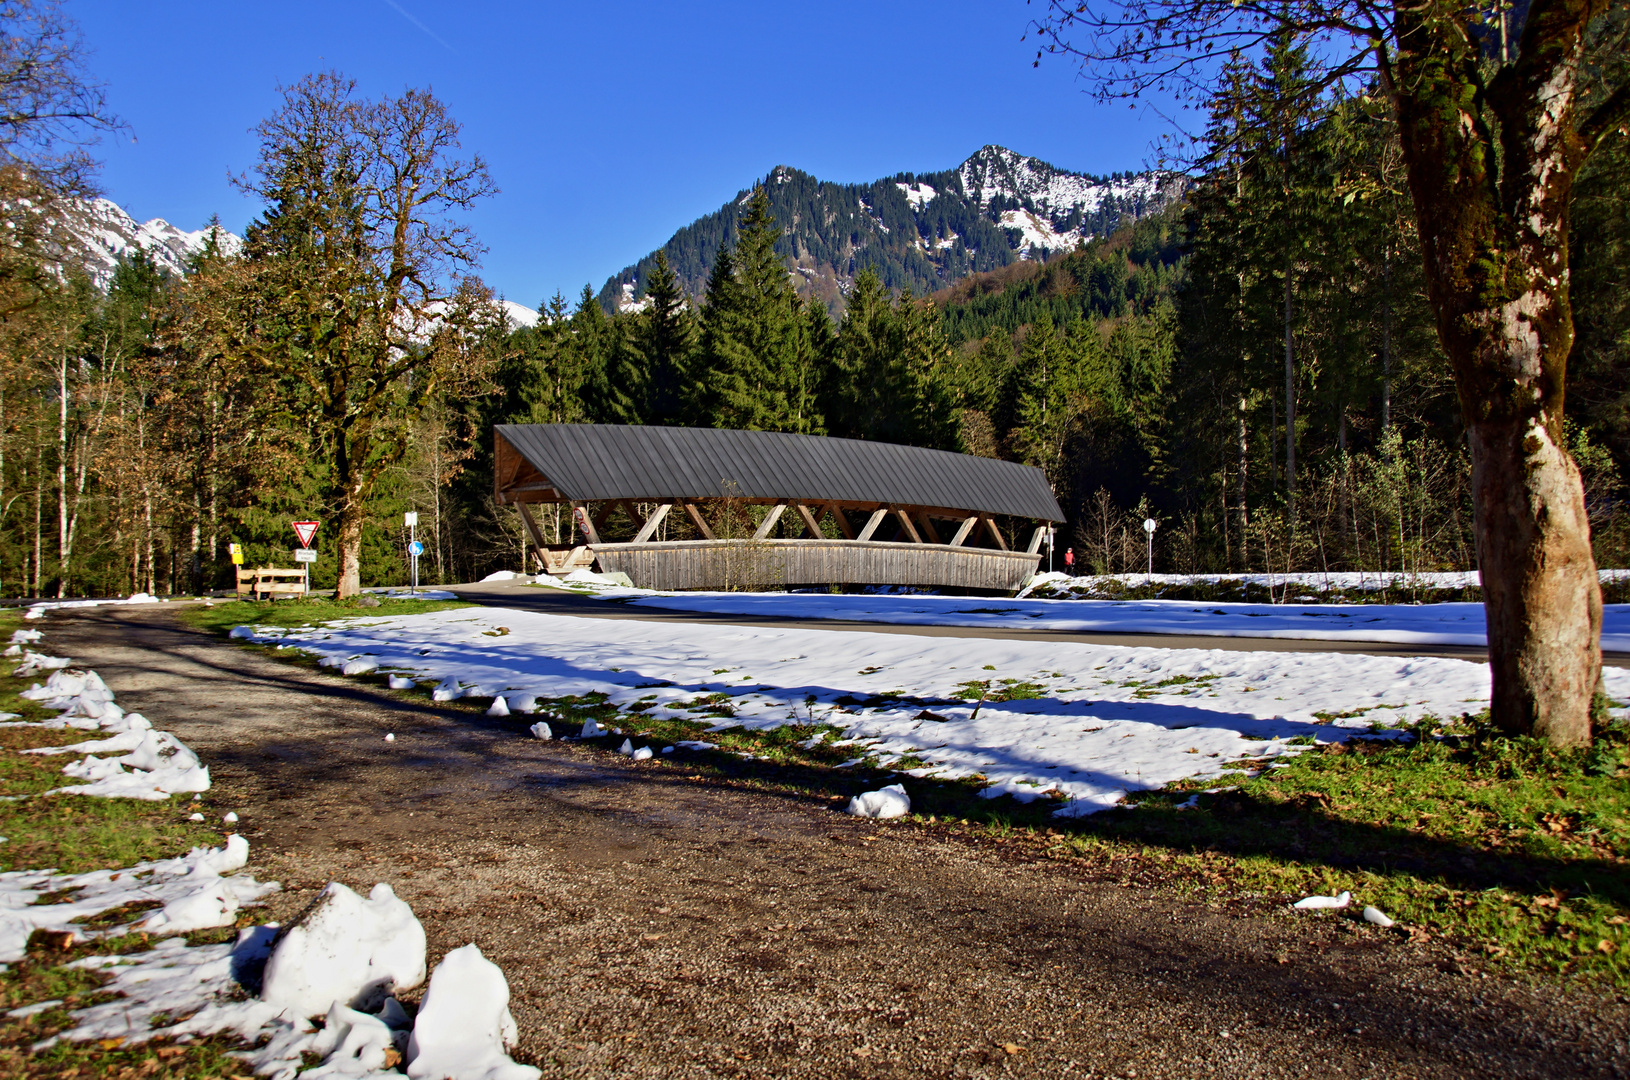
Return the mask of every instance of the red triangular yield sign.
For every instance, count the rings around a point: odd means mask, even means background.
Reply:
[[[297,521],[292,523],[302,547],[309,548],[319,526],[319,522],[313,521]]]

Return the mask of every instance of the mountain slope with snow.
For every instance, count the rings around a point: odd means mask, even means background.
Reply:
[[[69,227],[82,242],[86,269],[99,288],[107,288],[121,259],[140,249],[147,251],[160,269],[176,275],[185,273],[189,261],[204,250],[213,234],[223,252],[231,254],[241,250],[242,238],[219,226],[210,226],[194,231],[184,230],[160,218],[139,223],[118,205],[105,198],[96,198],[80,204],[72,214]]]
[[[1025,260],[1042,260],[1112,231],[1124,221],[1160,211],[1184,195],[1188,179],[1176,173],[1150,172],[1102,177],[1070,172],[999,146],[985,146],[955,169],[925,174],[903,174],[866,184],[832,184],[787,166],[776,167],[763,182],[783,237],[777,249],[792,262],[800,294],[836,306],[859,270],[872,267],[892,289],[908,288],[923,296],[971,275]],[[717,211],[679,230],[662,248],[686,291],[698,296],[720,247],[733,244],[752,192],[747,189]],[[608,280],[598,297],[608,309],[626,310],[640,303],[656,252]]]

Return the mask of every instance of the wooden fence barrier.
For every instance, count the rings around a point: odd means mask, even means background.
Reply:
[[[240,598],[247,595],[256,600],[281,595],[303,595],[306,591],[306,572],[300,569],[261,568],[249,569],[237,567],[237,594]]]

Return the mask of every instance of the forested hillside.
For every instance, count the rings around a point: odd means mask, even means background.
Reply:
[[[924,174],[904,173],[868,184],[834,184],[785,166],[776,167],[763,181],[771,212],[784,231],[775,251],[793,267],[798,296],[822,300],[833,312],[841,308],[843,294],[859,273],[870,268],[890,290],[909,289],[920,296],[973,274],[1027,260],[1043,260],[1164,207],[1180,197],[1187,181],[1181,176],[1157,172],[1096,177],[1071,173],[998,146],[985,146],[956,169]],[[746,189],[719,210],[680,229],[661,250],[687,296],[700,296],[719,251],[735,245],[752,192]],[[653,253],[609,280],[597,296],[608,312],[637,303],[645,296],[657,255]]]

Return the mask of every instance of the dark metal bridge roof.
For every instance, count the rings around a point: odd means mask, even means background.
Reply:
[[[757,500],[886,504],[939,508],[1062,522],[1062,513],[1041,470],[1014,462],[894,444],[784,433],[648,426],[551,424],[497,426],[494,430],[569,501],[636,499],[647,501],[733,496]]]

